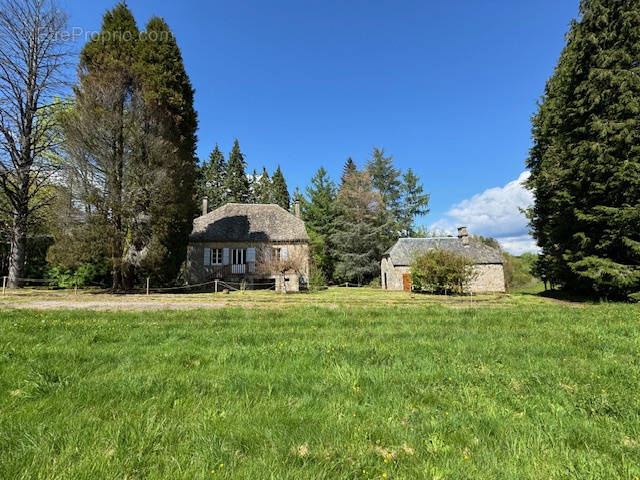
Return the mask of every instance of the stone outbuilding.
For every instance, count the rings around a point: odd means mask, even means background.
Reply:
[[[235,285],[242,284],[249,288],[273,288],[277,290],[298,291],[300,287],[308,282],[309,270],[309,238],[299,212],[299,205],[295,204],[295,215],[275,204],[248,204],[230,203],[209,212],[205,198],[203,204],[203,215],[194,220],[187,251],[186,277],[189,284],[199,284],[218,279]]]
[[[500,292],[505,292],[504,266],[504,258],[500,250],[489,246],[469,236],[466,227],[459,227],[457,237],[407,238],[400,239],[385,253],[381,262],[381,283],[383,289],[392,290],[411,290],[410,265],[412,260],[415,256],[430,250],[439,249],[449,251],[469,258],[475,265],[477,276],[469,286],[469,291],[473,293]]]

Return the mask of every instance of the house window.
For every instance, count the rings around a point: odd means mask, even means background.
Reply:
[[[281,260],[281,248],[277,247],[273,247],[271,251],[271,259],[275,262],[280,262]]]
[[[233,249],[232,252],[232,264],[235,265],[242,265],[246,263],[246,249]]]
[[[211,262],[209,262],[213,265],[221,265],[223,262],[223,249],[219,248],[214,248],[212,249],[211,250]]]

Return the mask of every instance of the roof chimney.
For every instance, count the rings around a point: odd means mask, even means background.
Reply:
[[[466,226],[460,226],[462,227],[458,227],[457,232],[458,230],[458,238],[462,241],[463,245],[468,245],[469,243],[469,237],[468,233],[467,228]]]
[[[202,200],[202,215],[206,215],[208,212],[208,197],[206,196],[204,196]]]
[[[299,199],[294,202],[294,213],[297,218],[301,218],[300,205]]]

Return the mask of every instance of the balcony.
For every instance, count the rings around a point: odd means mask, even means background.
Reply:
[[[212,274],[212,278],[222,278],[232,276],[242,276],[248,274],[254,274],[256,271],[256,266],[255,262],[248,262],[244,264],[218,265],[213,265],[210,267]]]

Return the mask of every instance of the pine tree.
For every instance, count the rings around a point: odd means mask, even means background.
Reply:
[[[369,173],[373,185],[381,194],[385,207],[396,221],[399,225],[401,222],[401,214],[400,210],[401,190],[400,171],[393,164],[393,156],[385,156],[384,149],[374,148],[371,157],[367,162],[366,168]]]
[[[311,180],[311,185],[306,188],[306,198],[301,198],[301,214],[311,238],[311,253],[315,264],[321,271],[326,282],[332,282],[335,265],[335,256],[332,244],[332,236],[335,232],[335,222],[337,214],[336,198],[337,190],[335,184],[329,177],[325,169],[321,166]]]
[[[343,172],[341,178],[341,184],[346,182],[345,181],[349,176],[357,171],[357,167],[355,163],[351,157],[348,157],[343,168]]]
[[[407,237],[411,237],[415,236],[414,225],[415,217],[419,215],[426,215],[429,211],[428,204],[430,199],[430,195],[425,193],[419,178],[413,172],[410,167],[403,175],[401,188],[402,196],[402,200],[400,208],[400,225],[401,235]]]
[[[209,206],[212,210],[223,205],[226,201],[225,180],[226,164],[223,152],[222,153],[217,143],[214,149],[209,156],[209,161],[202,166],[198,189],[198,197],[201,198],[207,195],[209,202]]]
[[[256,169],[254,168],[251,174],[248,178],[249,188],[249,193],[248,197],[247,202],[252,204],[259,203],[257,200],[257,191],[258,175]]]
[[[532,173],[527,183],[534,193],[535,203],[529,215],[534,235],[543,252],[537,269],[550,283],[612,297],[621,297],[640,289],[640,148],[640,131],[638,117],[640,110],[640,79],[638,61],[640,54],[640,2],[627,0],[581,0],[580,19],[572,23],[566,45],[553,75],[547,83],[545,93],[533,122],[533,146],[527,164]]]
[[[373,186],[369,173],[366,171],[350,173],[345,179],[338,193],[336,203],[338,214],[334,223],[336,232],[331,235],[331,240],[334,247],[337,260],[334,274],[336,279],[364,284],[380,276],[380,259],[390,243],[390,233],[393,229],[394,222],[385,209],[381,194]]]
[[[287,210],[289,210],[290,206],[290,197],[285,179],[279,165],[273,175],[272,184],[274,202],[278,205]]]
[[[272,182],[270,177],[265,167],[263,167],[263,170],[258,179],[256,183],[255,188],[256,203],[265,204],[269,204],[274,203],[273,191]]]
[[[246,165],[244,157],[240,149],[238,140],[236,139],[229,155],[227,166],[227,171],[225,177],[225,183],[228,202],[243,203],[247,203],[249,196],[249,183],[245,171]]]

